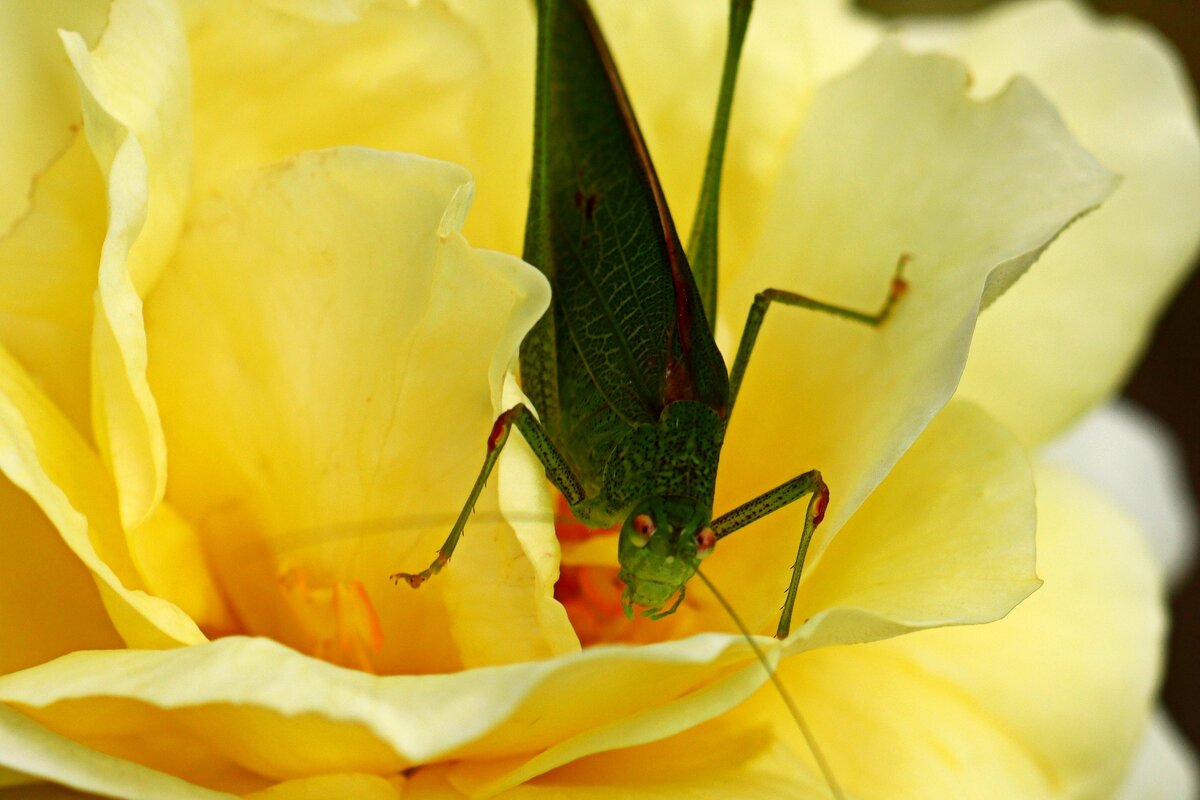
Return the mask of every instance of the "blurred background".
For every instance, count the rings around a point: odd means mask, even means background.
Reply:
[[[1153,341],[1126,389],[1125,395],[1169,426],[1184,448],[1193,496],[1200,498],[1200,274],[1194,271],[1161,319]],[[1173,618],[1168,669],[1164,692],[1166,704],[1178,725],[1196,748],[1200,750],[1200,573],[1194,572],[1172,599]],[[1090,0],[1090,5],[1103,13],[1135,16],[1157,27],[1178,49],[1191,72],[1193,86],[1200,86],[1200,0]],[[962,13],[979,10],[994,4],[994,0],[858,0],[861,7],[889,16]]]

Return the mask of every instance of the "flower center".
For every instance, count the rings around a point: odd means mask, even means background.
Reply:
[[[301,567],[292,567],[279,576],[279,586],[286,606],[291,612],[295,623],[309,640],[309,650],[316,658],[374,673],[371,655],[380,651],[383,645],[383,631],[376,611],[361,581],[320,580]]]

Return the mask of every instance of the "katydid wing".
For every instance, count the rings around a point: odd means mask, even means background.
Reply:
[[[686,584],[719,539],[805,495],[810,497],[800,544],[776,636],[787,636],[807,546],[828,502],[828,490],[817,471],[807,472],[713,520],[712,506],[718,462],[728,418],[766,311],[772,301],[831,312],[874,325],[884,321],[904,286],[898,276],[882,309],[874,315],[855,312],[772,289],[756,297],[730,374],[715,343],[704,307],[715,302],[716,206],[723,149],[737,60],[751,7],[745,0],[732,1],[730,44],[694,244],[705,267],[706,292],[703,302],[621,80],[586,0],[539,0],[533,173],[523,258],[546,274],[552,289],[551,307],[521,344],[521,383],[541,419],[522,403],[501,413],[488,439],[486,461],[463,509],[434,562],[422,572],[394,574],[416,588],[447,564],[513,425],[519,429],[577,518],[597,528],[623,522],[617,546],[627,614],[638,604],[652,617],[674,612],[684,596]]]

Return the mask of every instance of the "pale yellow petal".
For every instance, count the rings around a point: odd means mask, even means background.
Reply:
[[[881,36],[878,26],[869,23],[842,0],[760,0],[755,3],[740,67],[722,181],[721,253],[721,282],[746,269],[765,222],[764,207],[816,87],[860,61]],[[711,130],[725,45],[729,4],[674,0],[634,2],[604,0],[594,3],[642,128],[677,226],[684,235],[691,227]]]
[[[28,121],[26,125],[5,125],[3,136],[13,136],[0,149],[0,171],[6,174],[0,185],[17,193],[9,199],[20,204],[20,213],[0,223],[0,340],[31,373],[82,433],[90,431],[89,358],[92,317],[92,294],[96,285],[96,265],[104,236],[106,211],[103,179],[81,129],[82,119],[76,82],[56,31],[58,27],[81,28],[89,41],[94,41],[105,19],[106,3],[49,2],[14,6],[0,25],[1,47],[14,82],[3,81],[0,102],[10,110],[3,118]],[[28,140],[45,158],[37,157],[15,139]],[[80,12],[99,19],[77,18]]]
[[[870,640],[918,628],[983,623],[1002,618],[1042,584],[1035,572],[1035,527],[1034,481],[1020,442],[975,406],[954,402],[939,414],[814,563],[797,605],[798,620],[811,619],[797,634],[803,640],[810,624],[814,641],[830,637],[839,643]]]
[[[209,569],[207,557],[200,534],[191,523],[180,516],[169,503],[161,503],[146,521],[127,533],[131,559],[147,591],[176,605],[202,628],[215,633],[233,632],[237,624],[215,578]]]
[[[121,264],[101,265],[101,288],[104,292],[105,271],[124,272],[141,294],[152,286],[174,244],[188,198],[192,165],[191,100],[187,44],[181,16],[172,0],[114,0],[108,11],[108,27],[93,50],[78,33],[62,31],[63,44],[78,76],[85,132],[108,183],[110,206],[110,240],[124,234],[129,240],[107,243],[105,247],[122,253]],[[131,140],[138,155],[125,164],[116,163]],[[126,233],[120,229],[128,225],[137,229]]]
[[[109,24],[97,47],[91,51],[78,33],[62,32],[63,43],[78,75],[87,138],[106,181],[109,212],[108,229],[100,256],[91,347],[92,423],[96,442],[116,479],[122,523],[129,527],[142,523],[161,499],[165,485],[166,455],[157,410],[145,378],[146,350],[140,296],[153,284],[175,244],[189,196],[192,161],[188,52],[179,10],[171,0],[116,0],[109,11]]]
[[[1003,620],[990,625],[920,632],[878,646],[944,684],[947,692],[968,695],[976,707],[1038,758],[1047,777],[1064,797],[1109,797],[1124,775],[1148,721],[1161,667],[1165,624],[1162,580],[1136,527],[1115,506],[1074,476],[1043,466],[1036,471],[1039,498],[1038,569],[1046,585]]]
[[[79,2],[72,0],[48,0],[39,3],[9,4],[0,23],[0,52],[5,53],[5,69],[0,81],[0,117],[8,121],[0,132],[0,231],[8,231],[29,209],[37,180],[70,146],[81,123],[81,113],[73,74],[55,31],[60,28],[79,31],[88,41],[95,42],[106,22],[107,1]]]
[[[404,779],[397,777],[391,781],[380,776],[360,774],[330,774],[286,781],[244,796],[249,800],[327,800],[331,798],[352,798],[356,800],[397,800],[409,796],[402,788]]]
[[[39,783],[38,779],[32,777],[16,771],[0,766],[0,789],[5,789],[15,786],[24,786]]]
[[[48,729],[8,705],[0,704],[0,765],[17,769],[26,774],[81,791],[130,800],[230,800],[231,795],[201,788],[178,778],[104,753]],[[56,799],[65,796],[48,787],[45,797]],[[24,798],[27,787],[20,787],[18,796]]]
[[[828,800],[830,792],[819,774],[806,768],[765,726],[739,724],[736,712],[652,744],[603,753],[576,761],[497,795],[498,800],[546,800],[565,797],[574,800],[599,800],[618,797],[634,800],[707,800],[714,797],[735,800],[759,800],[763,798],[794,798],[798,800]],[[440,797],[434,789],[439,777],[437,770],[417,771],[407,788],[415,800]],[[456,785],[454,770],[444,780],[448,786]],[[469,772],[471,765],[464,764],[458,769]]]
[[[805,719],[832,772],[847,796],[859,800],[926,800],[930,798],[967,797],[980,800],[1047,800],[1063,796],[1043,772],[1039,756],[980,706],[979,698],[950,684],[939,675],[923,672],[885,646],[925,635],[916,633],[885,642],[812,651],[786,661],[779,672]],[[797,771],[818,772],[809,747],[772,686],[763,688],[753,699],[728,715],[745,725],[759,724],[793,753]],[[1035,677],[1025,673],[1013,674],[1013,681],[1047,681],[1044,669]],[[1004,654],[991,651],[987,656],[1004,665]]]
[[[1015,74],[1027,75],[1051,100],[1072,132],[1099,160],[1122,177],[1121,184],[1100,210],[1066,232],[1021,282],[982,317],[960,392],[984,405],[1030,442],[1049,438],[1121,385],[1146,342],[1154,319],[1192,262],[1200,236],[1200,147],[1193,93],[1183,64],[1156,32],[1130,19],[1099,20],[1083,3],[1055,1],[1013,4],[962,25],[946,28],[926,45],[955,54],[968,64],[980,93],[989,92]]]
[[[173,604],[142,592],[140,579],[131,560],[117,514],[115,491],[98,457],[8,353],[0,349],[0,472],[33,499],[69,548],[91,573],[114,626],[131,647],[166,647],[205,639],[190,619]]]
[[[784,661],[780,672],[847,796],[868,800],[944,797],[1000,798],[1109,797],[1126,770],[1149,714],[1161,653],[1163,630],[1161,584],[1137,530],[1112,506],[1081,482],[1059,472],[1038,470],[1039,570],[1046,584],[1004,619],[990,624],[916,632],[882,642],[809,651]],[[769,726],[811,771],[815,769],[804,738],[770,686],[717,722]]]
[[[82,793],[77,791],[53,784],[42,783],[19,787],[6,790],[0,789],[0,799],[5,800],[96,800],[100,795]]]
[[[876,640],[922,628],[986,622],[1002,617],[1040,585],[1035,570],[1034,484],[1024,448],[1013,435],[969,402],[954,402],[939,414],[820,555],[807,561],[794,612],[789,651]],[[806,502],[801,501],[721,541],[703,569],[753,631],[774,633],[803,524]],[[665,638],[706,630],[736,630],[728,615],[696,580],[680,613],[655,623],[654,633]],[[608,560],[586,558],[600,547],[568,549],[574,563],[612,563],[615,542],[601,538]]]
[[[731,420],[718,485],[718,514],[808,469],[820,469],[833,492],[828,515],[814,542],[814,555],[862,501],[952,393],[962,369],[977,311],[986,295],[1013,280],[1064,227],[1106,197],[1115,179],[1073,141],[1052,108],[1026,81],[1016,80],[1002,93],[982,103],[966,98],[967,73],[961,65],[941,57],[908,55],[889,42],[853,71],[823,87],[813,100],[770,201],[762,241],[749,260],[754,266],[726,285],[720,329],[727,346],[741,326],[754,293],[770,287],[795,291],[835,304],[872,311],[885,300],[898,259],[912,255],[905,276],[910,287],[885,325],[877,329],[813,311],[778,306],[768,314]]]
[[[578,647],[565,616],[551,597],[554,543],[548,524],[519,535],[497,518],[495,484],[486,492],[450,566],[418,591],[388,580],[392,572],[424,569],[440,546],[476,477],[519,341],[549,301],[541,274],[514,258],[472,249],[459,233],[473,188],[463,168],[418,157],[349,149],[304,154],[282,164],[245,173],[198,206],[176,260],[147,303],[154,391],[162,407],[173,462],[169,495],[177,510],[198,529],[218,580],[247,632],[270,636],[307,652],[377,672],[427,672],[542,657]],[[541,471],[527,469],[516,483],[542,485]],[[533,459],[519,444],[505,457]]]
[[[1193,570],[1200,531],[1200,515],[1188,476],[1182,444],[1164,423],[1128,400],[1116,399],[1089,414],[1059,437],[1038,448],[1038,458],[1062,467],[1083,478],[1139,523],[1151,551],[1171,588],[1180,587]]]
[[[1159,708],[1151,719],[1130,769],[1115,796],[1115,800],[1193,800],[1200,792],[1200,768],[1193,745],[1172,722],[1165,711]]]
[[[304,657],[270,640],[230,637],[190,648],[79,653],[0,679],[0,702],[16,706],[47,728],[101,752],[182,777],[204,787],[228,791],[253,791],[284,780],[334,773],[394,774],[411,766],[438,761],[470,761],[477,764],[456,778],[499,790],[588,754],[652,741],[683,731],[738,704],[766,679],[740,638],[715,634],[640,648],[599,648],[556,659],[441,675],[378,677]]]
[[[74,650],[115,648],[123,645],[110,623],[91,577],[80,561],[64,544],[59,534],[31,499],[5,479],[0,478],[0,590],[0,673],[6,673],[41,663]]]
[[[452,14],[443,3],[351,3],[289,2],[253,3],[223,0],[195,4],[189,15],[189,43],[193,57],[198,185],[214,186],[239,169],[272,163],[302,150],[352,145],[416,153],[459,163],[471,170],[479,183],[477,207],[466,226],[466,234],[475,245],[520,253],[532,150],[533,6],[526,3],[466,4],[463,16]]]
[[[307,19],[335,23],[346,23],[358,21],[365,10],[375,4],[375,0],[255,0],[260,4],[266,7]]]

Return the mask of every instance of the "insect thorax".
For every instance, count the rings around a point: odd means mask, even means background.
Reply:
[[[667,405],[657,424],[633,426],[616,444],[606,459],[600,493],[575,507],[573,511],[582,522],[599,527],[623,522],[633,505],[649,497],[674,497],[691,498],[706,508],[710,516],[720,451],[724,433],[724,422],[712,408],[700,402],[680,401]]]

